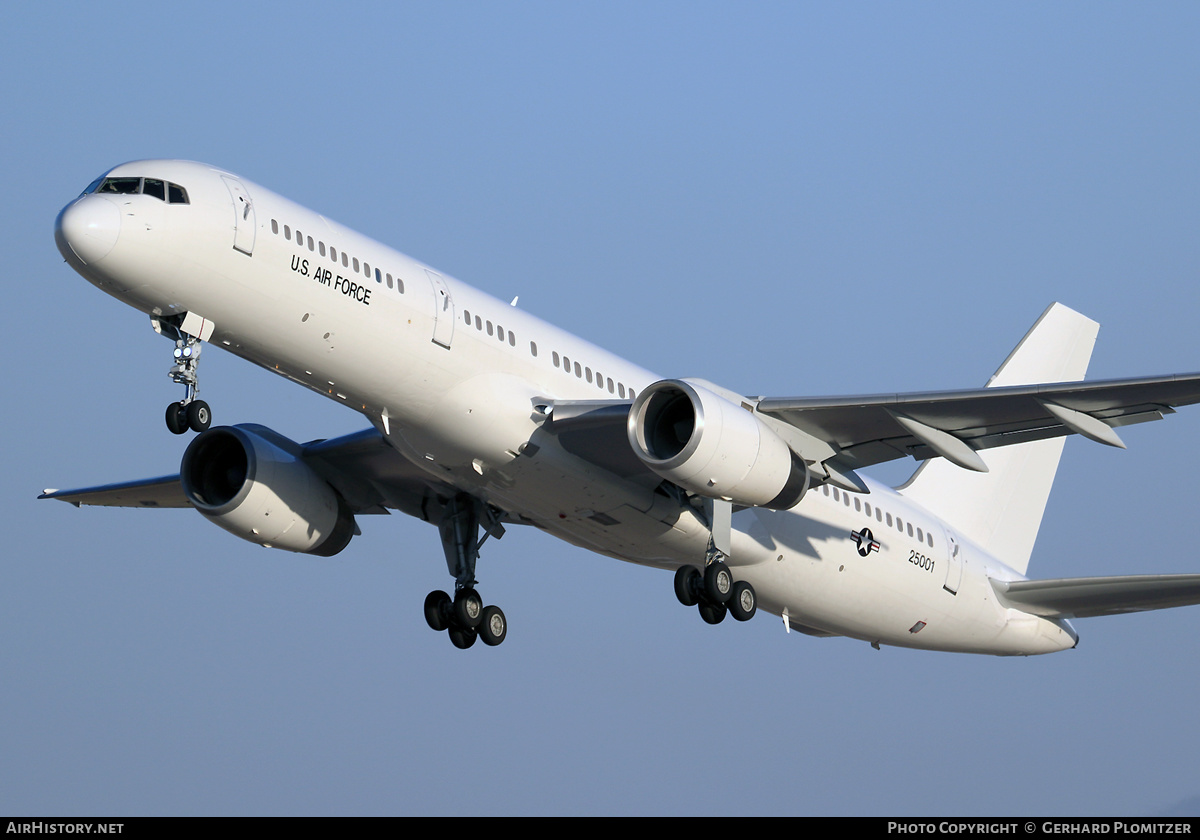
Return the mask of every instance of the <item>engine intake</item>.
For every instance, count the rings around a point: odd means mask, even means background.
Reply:
[[[301,446],[263,427],[232,426],[209,429],[195,438],[184,453],[179,479],[186,496],[206,518],[240,538],[265,546],[324,556],[333,556],[345,548],[355,531],[354,517],[342,497],[299,457]]]
[[[636,455],[657,474],[691,492],[707,497],[731,499],[735,504],[782,509],[790,508],[800,501],[809,484],[809,473],[802,460],[756,414],[714,390],[716,386],[685,380],[663,380],[646,387],[633,402],[628,416],[627,435]]]

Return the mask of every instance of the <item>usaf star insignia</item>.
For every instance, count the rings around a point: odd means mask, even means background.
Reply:
[[[869,528],[864,527],[861,531],[855,532],[851,532],[851,537],[856,541],[858,553],[864,557],[868,556],[871,551],[879,551],[880,545],[874,538],[872,533]]]

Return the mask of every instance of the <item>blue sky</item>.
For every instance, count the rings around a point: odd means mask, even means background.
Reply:
[[[333,560],[268,551],[236,540],[190,512],[80,510],[34,499],[39,490],[174,472],[185,443],[162,428],[170,348],[139,314],[108,298],[66,268],[51,239],[54,214],[105,168],[139,157],[187,157],[223,166],[521,306],[666,376],[700,376],[749,394],[818,395],[981,385],[1046,305],[1059,299],[1103,324],[1090,375],[1108,377],[1198,370],[1200,9],[1193,4],[424,3],[418,4],[214,4],[183,10],[156,3],[10,5],[0,15],[9,43],[0,60],[9,200],[0,204],[9,268],[2,314],[4,551],[0,574],[0,812],[36,814],[1180,814],[1200,809],[1196,662],[1200,609],[1081,621],[1079,650],[1017,660],[913,652],[786,634],[773,616],[711,629],[673,599],[670,575],[608,560],[519,528],[487,547],[478,572],[485,597],[507,612],[511,635],[501,648],[457,651],[422,623],[424,594],[449,584],[434,528],[402,517],[371,518],[349,549]],[[1200,570],[1192,538],[1200,412],[1125,431],[1126,453],[1070,441],[1029,572],[1040,577]],[[219,422],[262,422],[297,440],[337,436],[365,425],[356,415],[215,350],[202,363],[203,391]]]

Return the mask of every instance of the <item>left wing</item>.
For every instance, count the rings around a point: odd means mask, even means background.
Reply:
[[[967,470],[988,471],[976,452],[986,449],[1075,434],[1112,446],[1124,447],[1114,428],[1163,418],[1177,407],[1200,403],[1200,373],[1130,379],[1012,386],[950,391],[819,398],[764,398],[742,401],[742,405],[768,421],[800,458],[825,464],[831,479],[848,488],[858,488],[852,470],[908,456],[921,460],[941,456]],[[660,480],[635,456],[626,435],[629,401],[560,401],[550,405],[548,431],[556,434],[565,449],[624,478],[655,483]]]
[[[1105,444],[1124,447],[1112,428],[1163,418],[1177,407],[1200,402],[1200,373],[1145,378],[1001,387],[955,391],[824,398],[765,398],[758,401],[755,409],[831,446],[842,466],[854,469],[907,456],[922,460],[940,455],[964,468],[986,471],[974,451],[1077,433]]]

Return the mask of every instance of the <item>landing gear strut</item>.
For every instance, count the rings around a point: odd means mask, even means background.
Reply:
[[[478,638],[490,646],[500,645],[506,637],[507,625],[504,613],[496,606],[485,606],[475,589],[474,573],[480,547],[489,536],[502,537],[504,529],[495,510],[469,495],[459,494],[447,505],[439,529],[449,572],[455,577],[455,593],[453,597],[441,590],[431,592],[425,599],[424,614],[428,625],[435,631],[446,631],[454,645],[461,649],[470,648]],[[481,523],[486,531],[481,540],[477,537]]]
[[[168,374],[173,381],[186,387],[184,400],[167,405],[165,417],[166,425],[173,434],[183,434],[189,429],[199,433],[210,427],[212,418],[210,408],[206,402],[196,399],[198,388],[198,363],[202,348],[202,339],[182,331],[181,327],[165,319],[154,319],[155,330],[174,340],[173,364]]]

